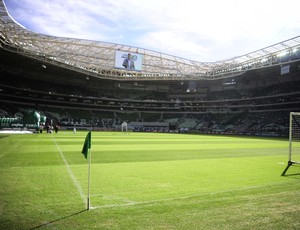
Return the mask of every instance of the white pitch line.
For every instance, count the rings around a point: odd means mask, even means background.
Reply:
[[[53,136],[52,137],[53,141],[55,144],[60,154],[65,165],[70,176],[73,181],[74,185],[76,186],[77,190],[79,193],[85,205],[87,204],[87,199],[83,192],[82,188],[77,179],[73,173],[68,163],[63,154],[63,153],[60,148]]]
[[[203,195],[198,195],[184,196],[180,197],[168,198],[156,200],[143,201],[137,202],[132,201],[127,203],[121,204],[110,204],[98,206],[95,206],[92,208],[97,209],[105,208],[120,207],[132,206],[139,205],[143,205],[154,204],[164,202],[180,200],[194,198],[199,197],[204,195],[202,194]]]
[[[137,202],[133,201],[127,203],[119,204],[111,204],[96,206],[93,207],[93,209],[101,209],[119,207],[126,207],[139,205],[143,205],[158,204],[164,202],[174,201],[179,200],[183,200],[200,197],[208,195],[216,195],[220,193],[223,193],[235,191],[243,191],[248,189],[252,189],[265,187],[267,186],[249,186],[249,187],[237,189],[220,191],[218,192],[212,192],[208,193],[198,194],[187,196],[176,197],[161,199],[156,200],[140,201],[141,202],[135,201]]]
[[[94,206],[93,209],[112,208],[115,207],[122,207],[131,206],[147,204],[151,204],[158,203],[166,201],[171,201],[176,199],[163,199],[161,200],[153,200],[141,202],[132,202],[121,204],[111,204],[98,206]]]

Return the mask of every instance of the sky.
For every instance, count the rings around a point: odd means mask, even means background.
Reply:
[[[49,35],[93,40],[134,46],[201,62],[213,62],[228,59],[246,54],[289,39],[300,35],[300,0],[294,0],[194,0],[4,0],[10,15],[19,23],[31,31]]]

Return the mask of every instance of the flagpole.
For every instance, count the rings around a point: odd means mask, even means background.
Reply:
[[[88,159],[89,164],[88,169],[88,186],[87,203],[87,210],[91,209],[90,208],[90,185],[91,163],[91,132],[90,130],[85,139],[85,140],[82,151],[81,151],[86,159]],[[89,160],[88,158],[89,155]]]
[[[89,159],[88,174],[88,188],[87,203],[87,210],[91,209],[90,208],[90,185],[91,169],[91,149],[89,149]]]

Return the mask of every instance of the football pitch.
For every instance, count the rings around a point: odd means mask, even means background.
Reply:
[[[300,166],[291,166],[285,177],[281,175],[287,164],[288,158],[288,139],[207,135],[104,132],[92,132],[91,160],[91,182],[90,187],[91,209],[86,211],[88,188],[88,162],[81,153],[82,148],[87,132],[82,131],[75,134],[62,131],[56,134],[8,135],[0,135],[0,229],[300,229]]]

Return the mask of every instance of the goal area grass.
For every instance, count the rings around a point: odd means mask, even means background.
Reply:
[[[260,137],[155,133],[92,132],[91,153],[91,175],[90,194],[91,209],[87,212],[86,207],[88,188],[88,162],[81,152],[87,132],[81,131],[75,133],[61,130],[58,134],[0,135],[0,229],[300,229],[300,166],[291,166],[285,177],[280,175],[287,165],[289,139]]]

